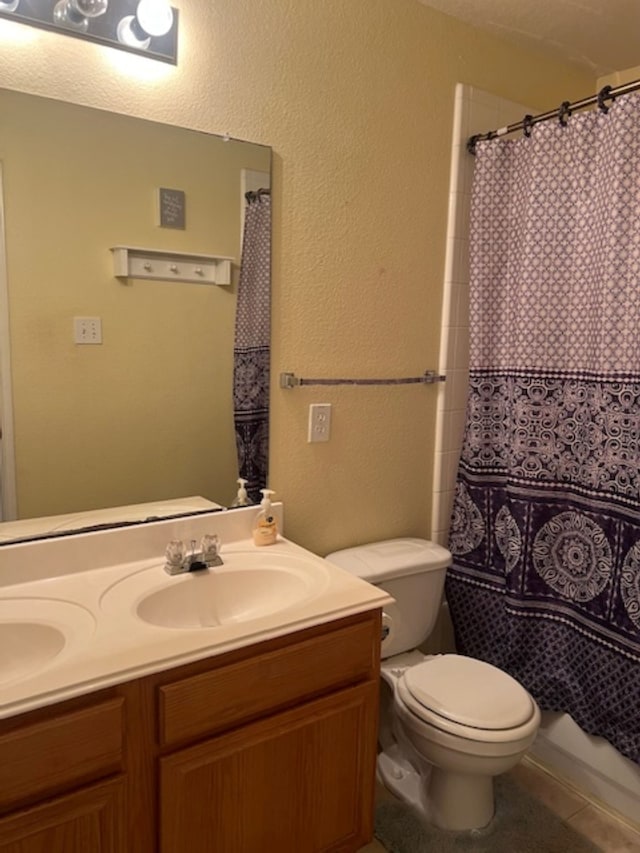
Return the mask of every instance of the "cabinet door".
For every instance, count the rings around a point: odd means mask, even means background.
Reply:
[[[126,846],[124,841],[123,798],[124,783],[119,779],[92,787],[7,816],[0,820],[0,853],[124,853]]]
[[[309,853],[356,850],[371,838],[374,793],[378,691],[377,682],[368,682],[258,722],[161,759],[161,853]]]

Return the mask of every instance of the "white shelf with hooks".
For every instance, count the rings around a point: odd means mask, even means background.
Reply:
[[[114,274],[117,278],[129,278],[197,283],[220,285],[229,285],[231,281],[231,264],[234,259],[230,257],[140,248],[127,246],[115,246],[110,249],[113,254]]]

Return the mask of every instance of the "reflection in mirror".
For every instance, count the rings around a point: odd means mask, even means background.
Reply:
[[[0,89],[2,178],[9,345],[4,344],[2,372],[11,376],[12,395],[3,394],[3,471],[11,472],[15,463],[15,511],[6,512],[0,540],[11,536],[10,520],[65,515],[64,529],[111,522],[181,512],[187,500],[188,511],[232,503],[238,474],[233,408],[234,331],[246,192],[269,185],[271,150],[267,147]],[[230,285],[115,277],[111,250],[116,245],[232,258]],[[160,189],[171,190],[172,214],[160,224]],[[77,342],[76,329],[83,317],[88,321],[88,343]],[[3,477],[3,505],[11,507],[11,477]],[[40,532],[36,521],[28,521],[30,534]],[[121,520],[117,507],[133,507]]]

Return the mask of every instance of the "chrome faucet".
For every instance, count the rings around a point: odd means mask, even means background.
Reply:
[[[200,571],[223,565],[219,552],[220,540],[218,534],[205,534],[202,538],[199,551],[196,551],[196,540],[191,540],[189,551],[182,540],[172,540],[168,543],[165,554],[166,558],[164,569],[170,575],[175,575],[190,572]]]

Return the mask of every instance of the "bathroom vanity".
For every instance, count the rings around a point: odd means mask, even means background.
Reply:
[[[139,620],[140,593],[120,614],[101,606],[107,593],[134,575],[165,585],[145,561],[114,566],[112,560],[119,548],[140,550],[141,535],[155,554],[158,542],[180,529],[190,537],[207,528],[204,518],[154,524],[144,532],[124,530],[129,546],[101,532],[103,567],[74,572],[98,542],[63,544],[67,573],[0,587],[0,602],[46,596],[68,603],[72,597],[95,615],[95,631],[65,659],[42,666],[39,672],[0,686],[0,853],[206,853],[313,853],[356,850],[371,838],[375,774],[381,606],[387,601],[379,591],[283,540],[270,552],[273,565],[297,560],[312,573],[314,560],[325,581],[303,601],[287,605],[281,612],[213,626],[180,630]],[[254,554],[246,541],[229,545],[250,564]],[[14,552],[24,572],[25,554]],[[264,563],[266,549],[254,549]]]
[[[371,837],[378,695],[379,616],[373,611],[126,683],[0,722],[0,850],[24,853],[123,853],[161,850],[165,853],[191,853],[276,850],[293,853],[356,850]]]

